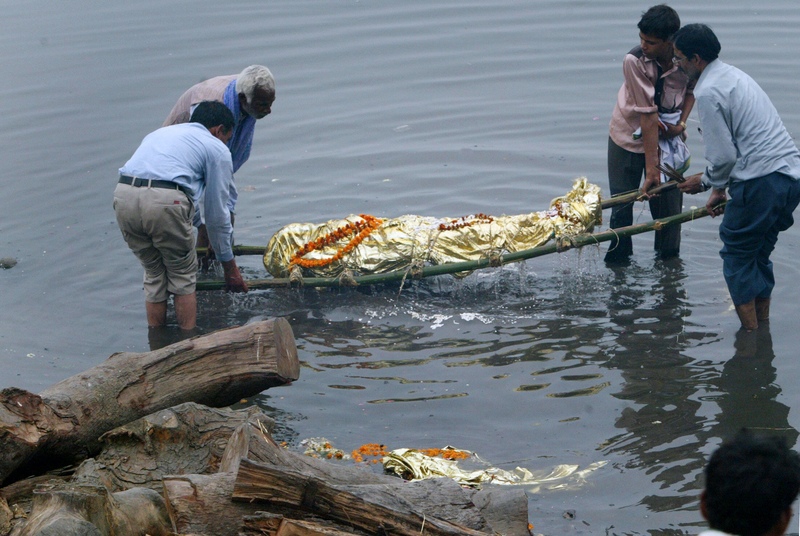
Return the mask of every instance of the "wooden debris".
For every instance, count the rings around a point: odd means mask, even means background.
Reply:
[[[278,469],[244,459],[241,463],[234,488],[233,500],[258,500],[298,509],[360,529],[371,534],[388,533],[407,536],[426,534],[430,536],[465,535],[483,536],[487,533],[433,517],[429,518],[415,510],[412,505],[399,498],[387,488],[372,485],[368,491],[362,485],[360,491],[370,499],[360,497],[344,486],[332,486],[319,479],[288,470]]]
[[[351,536],[355,533],[349,532],[344,532],[340,530],[322,525],[318,523],[284,518],[281,523],[277,531],[275,536]]]
[[[96,457],[85,461],[75,471],[74,480],[102,484],[113,492],[134,487],[147,487],[161,492],[163,479],[171,475],[212,474],[221,470],[221,461],[228,448],[230,436],[242,425],[249,422],[268,431],[272,430],[274,422],[257,407],[235,410],[224,408],[215,409],[193,403],[186,403],[147,416],[110,431],[101,437],[104,447]]]
[[[7,502],[4,497],[0,497],[0,534],[5,534],[9,533],[12,527],[12,521],[14,517],[13,511],[9,507]]]
[[[170,525],[163,499],[158,493],[152,490],[141,488],[110,494],[103,486],[76,485],[56,481],[51,484],[42,486],[34,492],[33,507],[28,520],[15,536],[35,536],[39,535],[80,536],[88,535],[107,536],[167,536],[170,531]]]
[[[118,353],[111,356],[102,364],[50,387],[38,395],[14,387],[0,391],[0,437],[4,447],[0,455],[0,482],[6,482],[12,474],[21,477],[49,466],[59,466],[83,459],[100,450],[99,438],[103,433],[156,411],[189,401],[221,407],[258,393],[268,388],[289,383],[299,377],[299,363],[291,327],[285,319],[278,318],[221,331],[179,342],[155,351],[143,353]]]
[[[260,512],[252,516],[243,517],[244,524],[239,534],[243,536],[351,536],[365,534],[361,532],[344,531],[321,520],[312,521],[307,519],[301,520],[286,518],[280,515]]]
[[[164,493],[168,510],[175,532],[182,534],[202,534],[217,536],[237,536],[244,516],[251,515],[264,508],[258,504],[234,503],[230,500],[236,475],[228,472],[209,475],[185,475],[165,477],[163,481]]]
[[[397,477],[374,472],[371,467],[350,462],[333,462],[309,457],[279,447],[270,435],[274,422],[257,407],[235,410],[227,408],[215,409],[191,402],[148,414],[105,433],[95,441],[103,447],[96,458],[85,460],[67,480],[50,480],[42,484],[42,477],[19,481],[0,490],[0,536],[29,536],[145,536],[305,536],[422,535],[432,536],[501,534],[527,535],[527,499],[522,488],[487,485],[481,490],[465,489],[449,477],[408,482]],[[19,507],[32,485],[36,485],[29,509]]]

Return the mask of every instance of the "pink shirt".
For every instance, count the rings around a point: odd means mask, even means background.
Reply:
[[[655,91],[659,68],[656,60],[646,58],[642,52],[641,47],[638,46],[625,55],[623,62],[624,81],[617,95],[617,100],[610,123],[609,134],[614,143],[626,150],[637,153],[644,153],[643,139],[634,139],[633,134],[640,126],[640,115],[644,113],[654,113],[660,111],[655,102]],[[661,101],[661,112],[673,112],[682,110],[686,96],[693,94],[694,81],[690,83],[687,76],[675,64],[670,69],[662,74],[663,86]]]
[[[213,101],[224,102],[224,96],[225,90],[230,82],[237,78],[238,75],[228,75],[211,78],[196,84],[184,92],[178,100],[162,126],[166,126],[188,122],[190,118],[190,111],[193,106],[204,101]]]

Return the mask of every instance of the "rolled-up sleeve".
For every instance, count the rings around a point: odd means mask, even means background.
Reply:
[[[634,106],[633,110],[638,113],[654,113],[658,111],[658,107],[655,103],[655,86],[647,75],[643,63],[637,60],[635,56],[627,54],[623,62],[623,73],[626,87],[632,98]]]

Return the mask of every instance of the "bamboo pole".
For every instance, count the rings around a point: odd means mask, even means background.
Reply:
[[[601,201],[601,208],[604,209],[620,205],[631,203],[645,199],[645,195],[639,190],[634,190],[629,192],[612,197],[608,199]],[[652,189],[647,193],[650,195],[654,195],[668,191],[676,187],[679,181],[675,180],[670,180]]]
[[[263,246],[233,245],[232,248],[234,256],[259,255],[263,255],[267,247]],[[206,254],[209,248],[201,247],[197,248],[197,255],[202,256]]]
[[[505,254],[494,260],[488,258],[429,266],[425,266],[414,275],[407,269],[397,270],[387,273],[358,276],[352,278],[358,286],[387,283],[469,271],[516,262],[554,253],[612,240],[617,237],[631,236],[660,229],[667,226],[692,221],[709,215],[706,208],[702,207],[671,216],[635,225],[614,229],[592,234],[583,234],[529,249]],[[301,285],[287,278],[247,279],[249,289],[283,288]],[[319,277],[311,277],[302,279],[302,285],[312,287],[326,287],[353,286],[352,280],[346,281],[338,277],[327,278]],[[197,281],[197,290],[221,290],[225,288],[225,281]]]

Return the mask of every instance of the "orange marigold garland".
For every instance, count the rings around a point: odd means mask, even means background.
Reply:
[[[308,242],[296,252],[290,260],[289,265],[296,265],[306,268],[317,268],[327,266],[341,259],[356,247],[371,233],[382,225],[383,220],[367,214],[360,214],[362,221],[351,222],[313,241]],[[305,259],[302,257],[315,250],[319,250],[346,238],[355,235],[331,257],[322,259]]]
[[[442,231],[454,230],[471,226],[477,223],[490,223],[494,221],[493,217],[489,215],[480,213],[474,215],[464,216],[454,220],[451,220],[448,224],[443,223],[439,225],[439,230]]]

